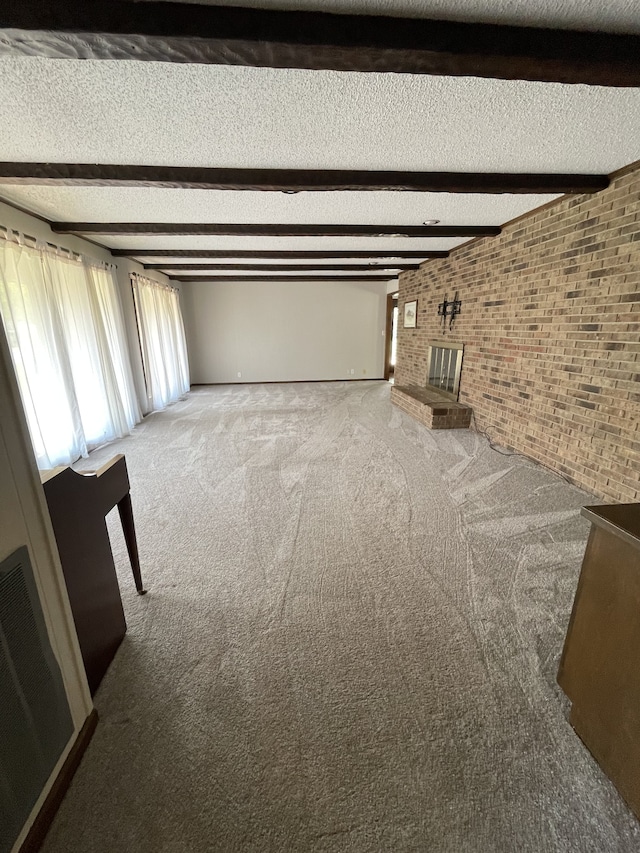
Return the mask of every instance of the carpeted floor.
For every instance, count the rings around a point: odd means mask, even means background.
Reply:
[[[388,384],[367,382],[197,388],[182,402],[145,420],[130,438],[100,450],[86,467],[124,451],[128,462],[147,597],[135,596],[117,523],[111,526],[130,631],[96,697],[101,723],[45,845],[46,853],[300,852],[521,851],[639,851],[640,827],[567,723],[568,704],[554,681],[588,530],[578,508],[596,500],[522,458],[500,455],[473,431],[430,432],[390,406]]]

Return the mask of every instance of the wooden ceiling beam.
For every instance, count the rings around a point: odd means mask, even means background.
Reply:
[[[414,258],[418,259],[439,258],[445,258],[449,256],[449,251],[426,251],[410,250],[406,251],[386,250],[289,250],[203,249],[152,249],[148,248],[128,249],[119,249],[113,248],[109,250],[114,257],[142,258],[147,257],[188,258],[251,258],[274,259],[373,258],[399,259]],[[165,263],[163,267],[168,267],[169,263]]]
[[[392,17],[258,9],[173,2],[137,2],[130,0],[3,0],[0,16],[0,56],[36,56],[60,59],[137,60],[303,69],[466,76],[612,86],[640,86],[640,36],[631,35]]]
[[[375,263],[365,264],[323,264],[319,263],[313,264],[227,264],[196,264],[166,263],[144,264],[144,269],[191,271],[223,270],[280,272],[284,271],[301,272],[318,270],[323,271],[339,271],[352,272],[398,270],[417,269],[420,264],[399,262],[380,264]]]
[[[92,164],[0,162],[0,185],[19,185],[171,188],[231,191],[266,191],[283,193],[349,191],[378,191],[510,194],[591,193],[603,190],[609,185],[609,176],[596,174],[416,172],[408,171],[261,169],[237,169],[189,167]]]
[[[445,226],[441,225],[425,226],[395,225],[301,224],[167,223],[118,222],[51,222],[51,228],[56,233],[117,235],[189,235],[212,236],[268,236],[273,237],[314,236],[383,236],[416,238],[421,237],[461,237],[494,236],[500,233],[500,226]]]

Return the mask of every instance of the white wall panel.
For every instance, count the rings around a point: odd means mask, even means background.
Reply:
[[[185,282],[182,295],[189,351],[192,384],[214,383],[381,378],[383,373],[386,282],[283,282]]]

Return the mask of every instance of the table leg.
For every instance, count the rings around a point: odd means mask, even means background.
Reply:
[[[137,544],[130,493],[127,493],[117,504],[125,540],[133,574],[136,588],[138,594],[143,595],[147,593],[143,586]]]

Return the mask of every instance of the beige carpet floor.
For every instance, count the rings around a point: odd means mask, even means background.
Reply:
[[[198,387],[185,400],[144,420],[131,437],[99,451],[90,464],[124,451],[128,462],[147,597],[135,596],[117,523],[110,525],[130,631],[96,697],[100,725],[45,845],[46,853],[129,853],[394,851],[608,852],[640,850],[640,827],[567,723],[568,704],[554,681],[588,530],[579,508],[596,500],[527,460],[494,452],[483,437],[470,431],[430,432],[391,407],[385,382]]]

